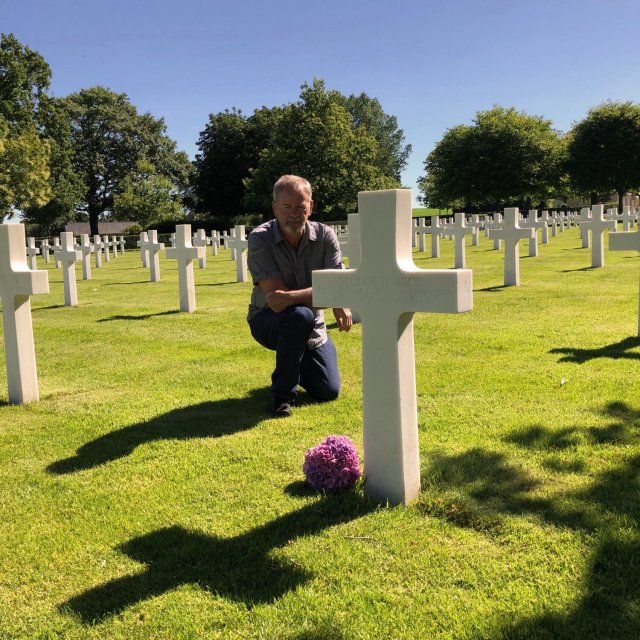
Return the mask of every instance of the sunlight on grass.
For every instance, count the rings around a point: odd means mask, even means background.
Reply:
[[[409,508],[379,508],[367,502],[360,487],[347,494],[319,495],[302,482],[304,451],[332,433],[349,435],[362,451],[360,324],[347,335],[330,329],[338,349],[343,386],[341,398],[327,405],[303,403],[289,420],[270,420],[265,412],[274,355],[252,342],[245,320],[251,285],[235,283],[235,266],[226,250],[208,260],[207,270],[195,269],[197,312],[179,314],[176,262],[161,258],[162,282],[152,284],[135,250],[93,272],[93,281],[78,280],[78,308],[64,308],[61,272],[49,266],[50,294],[32,297],[41,402],[21,407],[7,405],[5,369],[0,372],[0,638],[285,638],[290,639],[413,638],[634,638],[640,634],[639,508],[640,418],[640,341],[636,336],[640,260],[635,253],[607,252],[605,269],[590,270],[590,251],[581,249],[577,230],[571,229],[540,248],[538,258],[522,257],[520,288],[502,288],[502,256],[485,237],[477,248],[467,245],[467,266],[474,271],[474,312],[461,315],[415,315],[416,370],[422,473],[422,496]],[[413,251],[420,268],[450,268],[454,265],[453,242],[442,240],[440,259]]]

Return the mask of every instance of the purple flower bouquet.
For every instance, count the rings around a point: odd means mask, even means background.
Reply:
[[[352,487],[361,475],[359,464],[358,453],[354,444],[347,436],[330,435],[318,445],[306,451],[303,469],[307,482],[314,488],[320,490],[335,490]]]

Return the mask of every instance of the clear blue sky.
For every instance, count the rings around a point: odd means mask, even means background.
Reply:
[[[99,84],[127,94],[137,109],[165,119],[169,134],[193,159],[198,137],[210,115],[236,105],[249,115],[256,108],[295,102],[302,84],[316,77],[326,80],[327,87],[347,94],[364,92],[379,99],[386,112],[395,115],[413,149],[402,183],[414,190],[426,156],[448,127],[470,122],[476,112],[499,104],[551,119],[557,129],[566,131],[590,109],[606,99],[640,101],[640,2],[636,0],[422,0],[223,1],[212,0],[3,0],[0,4],[0,32],[13,33],[23,43],[42,54],[52,69],[52,93],[58,97]]]

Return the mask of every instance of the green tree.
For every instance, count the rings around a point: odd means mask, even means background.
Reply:
[[[11,34],[1,34],[0,39],[0,222],[16,209],[44,205],[52,196],[49,167],[51,150],[50,141],[46,139],[42,125],[41,102],[46,99],[51,75],[50,68],[40,54],[23,45]]]
[[[194,162],[195,171],[193,188],[196,200],[196,210],[208,216],[235,216],[241,213],[245,213],[243,180],[249,175],[249,170],[257,166],[261,151],[269,145],[283,109],[264,107],[255,111],[252,116],[246,117],[241,111],[234,108],[217,114],[210,114],[208,123],[200,135],[198,142],[199,151]]]
[[[158,174],[155,167],[148,161],[143,159],[138,161],[135,171],[126,176],[122,183],[120,191],[114,194],[113,217],[118,220],[129,220],[136,221],[144,230],[163,221],[177,219],[182,215],[181,198],[175,192],[175,187],[172,180],[166,176]]]
[[[99,86],[67,96],[64,100],[64,105],[70,119],[74,169],[84,182],[84,191],[80,209],[88,215],[92,234],[98,233],[98,220],[112,214],[115,195],[123,190],[125,178],[135,172],[139,160],[146,159],[153,165],[158,174],[171,179],[177,191],[184,192],[188,186],[192,167],[185,153],[176,151],[175,142],[165,135],[166,127],[163,119],[156,119],[148,113],[140,115],[125,94],[118,94]]]
[[[307,178],[313,186],[313,197],[320,216],[342,217],[356,208],[358,191],[399,186],[395,177],[384,175],[375,164],[378,148],[375,138],[362,126],[354,127],[352,118],[335,92],[327,92],[318,80],[313,86],[303,85],[299,102],[285,108],[278,122],[271,145],[262,151],[257,167],[250,172],[250,177],[245,180],[247,205],[267,215],[270,211],[272,185],[279,176],[286,173],[298,174]]]
[[[561,180],[560,162],[562,150],[561,138],[549,120],[517,111],[513,108],[497,106],[490,110],[477,113],[472,126],[460,125],[448,130],[425,161],[425,175],[418,180],[423,204],[441,208],[449,206],[482,209],[502,207],[511,204],[530,206],[533,201],[543,201],[552,196]]]
[[[640,188],[640,105],[629,102],[620,103],[608,102],[591,109],[583,120],[573,126],[568,135],[566,167],[572,186],[580,192],[594,194],[594,200],[598,192],[607,194],[614,192],[618,194],[620,211],[622,210],[624,193]]]

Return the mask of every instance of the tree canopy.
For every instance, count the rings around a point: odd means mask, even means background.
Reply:
[[[574,126],[568,134],[566,167],[571,183],[576,190],[585,193],[618,193],[620,210],[625,192],[640,189],[640,105],[629,102],[607,102],[590,110],[585,118]]]
[[[560,162],[562,145],[559,133],[553,129],[549,120],[517,111],[513,108],[497,106],[490,110],[477,113],[472,125],[459,125],[448,130],[425,160],[425,175],[418,179],[422,202],[430,206],[441,208],[450,206],[483,209],[492,209],[510,204],[529,203],[550,198],[560,182]]]
[[[188,187],[191,165],[185,153],[176,151],[175,142],[165,135],[166,128],[163,119],[156,119],[149,113],[139,115],[126,94],[118,94],[100,86],[96,86],[65,97],[63,103],[70,120],[74,170],[83,180],[84,191],[80,207],[88,215],[92,234],[98,233],[98,220],[113,211],[114,196],[125,188],[125,179],[138,171],[139,160],[148,160],[155,169],[157,174],[171,179],[178,193]]]
[[[41,104],[46,100],[51,74],[50,68],[40,54],[23,45],[11,34],[1,34],[0,39],[0,222],[16,209],[23,209],[30,206],[42,206],[52,198],[50,175],[51,145],[44,133]]]

